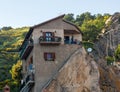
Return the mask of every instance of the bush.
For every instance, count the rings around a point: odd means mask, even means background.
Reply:
[[[120,44],[119,44],[115,51],[115,57],[116,61],[120,61]]]
[[[86,41],[83,41],[82,43],[85,49],[92,48],[93,48],[94,43]]]
[[[107,64],[107,65],[111,65],[114,61],[114,58],[110,56],[106,56]]]

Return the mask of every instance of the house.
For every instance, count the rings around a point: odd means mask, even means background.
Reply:
[[[22,70],[23,78],[21,85],[20,92],[42,92],[45,88],[50,82],[50,81],[58,72],[64,65],[70,57],[77,49],[81,47],[80,45],[82,40],[82,33],[80,29],[75,25],[63,19],[65,15],[62,15],[57,17],[42,23],[34,26],[29,29],[29,31],[26,36],[21,47],[20,48],[20,56],[23,62],[23,72]]]
[[[6,84],[4,88],[3,87],[3,92],[10,92],[10,87]]]

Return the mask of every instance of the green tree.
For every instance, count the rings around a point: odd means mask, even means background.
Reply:
[[[12,29],[12,27],[10,26],[6,27],[2,27],[1,29],[6,31]]]
[[[110,16],[109,14],[103,14],[105,15],[99,14],[95,14],[93,15],[92,16],[90,12],[87,12],[83,13],[79,15],[77,15],[75,19],[73,16],[75,15],[71,13],[72,14],[67,14],[64,19],[66,19],[68,21],[73,22],[80,28],[83,33],[84,37],[83,35],[83,40],[86,41],[95,42],[98,38],[101,33],[101,30],[104,28],[105,22]]]
[[[84,41],[95,42],[99,33],[99,32],[95,25],[93,25],[89,22],[90,23],[86,22],[88,23],[84,23],[81,28],[82,31],[84,35],[83,38]]]
[[[65,15],[64,19],[71,22],[75,22],[74,15],[75,14],[70,13],[66,15]]]

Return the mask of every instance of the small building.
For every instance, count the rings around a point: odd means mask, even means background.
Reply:
[[[45,87],[55,75],[64,65],[73,53],[81,47],[80,45],[82,40],[82,33],[80,29],[75,25],[74,24],[63,19],[65,15],[62,15],[55,18],[51,19],[47,21],[34,26],[30,28],[20,48],[20,56],[23,62],[23,70],[22,72],[23,76],[23,80],[22,80],[20,92],[42,92],[42,91]]]
[[[7,85],[5,85],[4,89],[3,87],[3,92],[10,92],[10,87]]]

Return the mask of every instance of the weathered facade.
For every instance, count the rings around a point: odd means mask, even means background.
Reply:
[[[29,32],[28,32],[22,45],[20,49],[21,51],[20,55],[22,60],[23,60],[23,69],[22,74],[23,72],[23,78],[20,92],[42,92],[43,90],[50,81],[64,65],[68,60],[73,53],[81,47],[82,35],[81,31],[73,24],[63,19],[64,15],[62,15],[57,17],[40,24],[34,26],[30,28]]]

